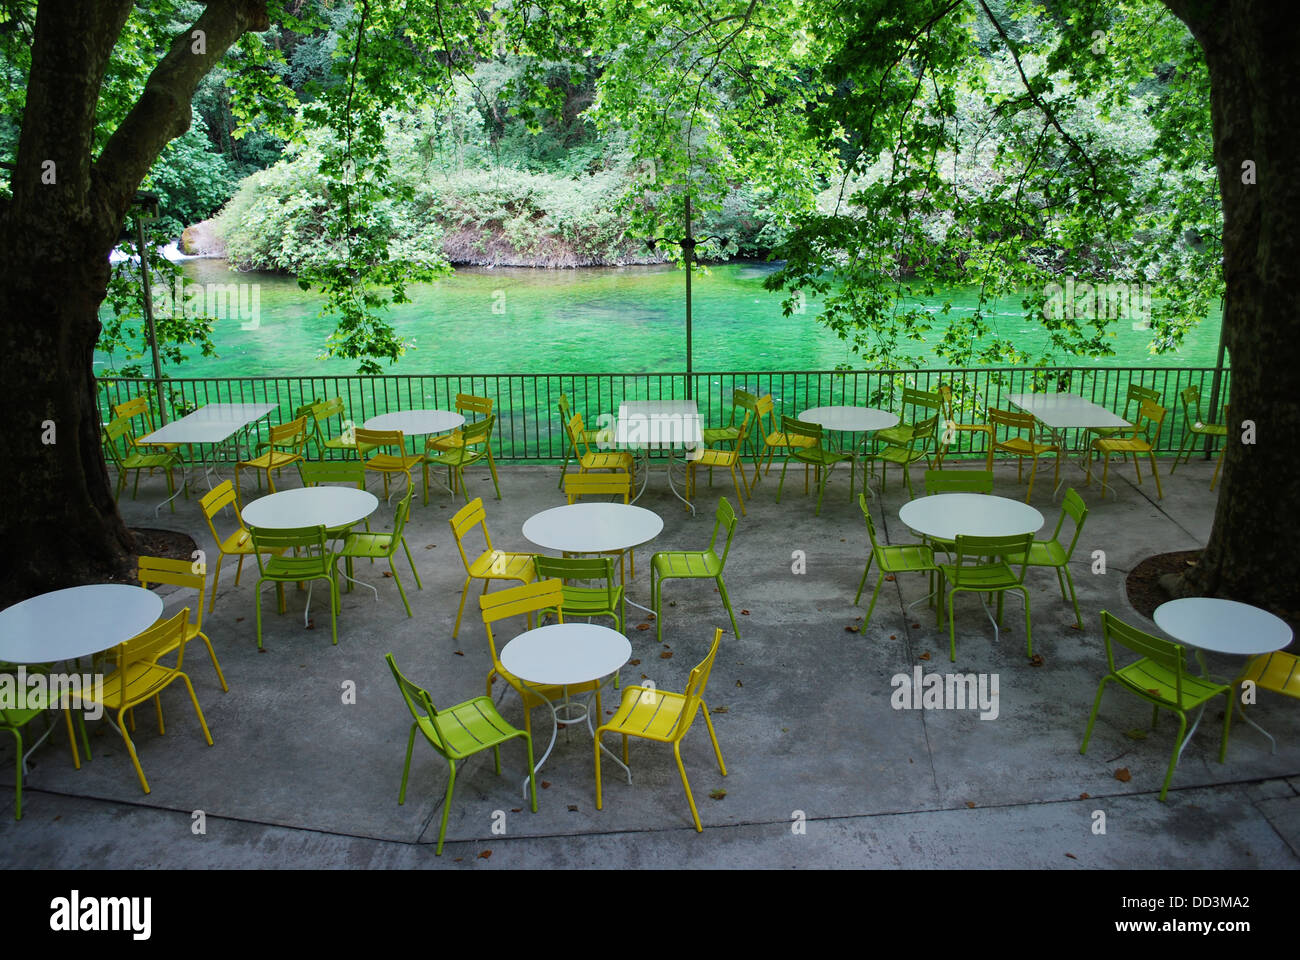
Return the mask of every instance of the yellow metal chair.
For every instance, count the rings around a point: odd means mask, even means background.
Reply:
[[[1278,651],[1253,657],[1246,665],[1242,672],[1233,683],[1234,689],[1247,683],[1253,683],[1257,689],[1262,689],[1300,700],[1300,658],[1288,653]],[[1272,736],[1249,717],[1244,708],[1244,699],[1239,699],[1241,717],[1258,730],[1270,741],[1272,753],[1276,754],[1276,742]]]
[[[406,454],[404,433],[396,430],[379,431],[355,429],[355,441],[358,449],[377,450],[365,463],[366,469],[382,474],[385,499],[390,499],[390,477],[397,474],[404,474],[407,478],[409,487],[413,485],[412,470],[422,463],[424,458],[418,454]],[[385,451],[396,448],[396,455]]]
[[[817,442],[814,438],[805,436],[789,436],[782,430],[777,430],[773,397],[769,394],[755,400],[756,436],[762,439],[762,447],[758,448],[756,442],[755,467],[755,480],[747,486],[752,496],[752,488],[762,477],[760,473],[760,462],[766,453],[767,463],[764,473],[770,472],[772,461],[778,449],[792,452],[796,449],[813,447]],[[764,426],[764,417],[768,419]]]
[[[1039,460],[1042,456],[1050,454],[1055,456],[1054,490],[1059,483],[1060,461],[1061,450],[1058,444],[1038,442],[1038,422],[1032,414],[989,408],[990,444],[985,469],[992,471],[995,451],[1005,451],[1018,457],[1017,483],[1023,480],[1023,464],[1025,457],[1033,460],[1025,502],[1030,500]],[[1008,434],[1028,431],[1028,437],[1010,435],[1004,440],[997,440],[999,427],[1006,429]]]
[[[1210,485],[1210,490],[1213,491],[1220,473],[1229,442],[1225,439],[1224,443],[1220,448],[1218,456],[1216,460],[1216,467]],[[1223,407],[1223,414],[1225,423],[1230,423],[1230,408],[1228,404]]]
[[[530,584],[536,577],[531,554],[503,552],[493,548],[487,525],[482,498],[476,498],[456,513],[449,521],[467,575],[463,588],[452,638],[457,637],[471,580],[483,579],[485,594],[491,580],[512,580]],[[465,549],[464,539],[476,526],[481,528],[487,548],[471,561]]]
[[[1119,453],[1122,457],[1132,454],[1138,484],[1142,482],[1137,454],[1147,454],[1154,475],[1159,499],[1163,497],[1154,451],[1167,413],[1166,409],[1150,401],[1143,400],[1130,435],[1096,439],[1092,441],[1092,449],[1103,455],[1104,463],[1101,484],[1101,494],[1104,499],[1109,467],[1109,458],[1112,453]],[[1089,458],[1086,484],[1090,486],[1092,479],[1092,458]],[[1147,433],[1151,425],[1155,425],[1155,433],[1153,437]],[[1143,420],[1147,420],[1147,425],[1143,427]]]
[[[736,468],[740,464],[742,479],[744,474],[743,466],[740,462],[741,453],[749,428],[753,413],[747,408],[735,435],[721,439],[733,441],[732,449],[708,449],[697,451],[698,455],[695,459],[688,459],[687,466],[686,502],[691,503],[696,483],[696,469],[707,466],[711,482],[713,467],[725,467],[730,471],[734,487],[743,515],[747,513],[740,483],[737,479]]]
[[[567,396],[561,392],[557,405],[566,432],[569,436],[570,442],[566,448],[558,487],[562,487],[566,476],[567,467],[571,458],[580,460],[580,454],[578,446],[569,430],[569,424],[573,415],[569,405]],[[595,430],[585,429],[579,435],[584,445],[588,447],[592,444],[598,444],[608,442],[611,438],[611,432],[608,428]]]
[[[105,709],[116,712],[118,728],[126,745],[144,793],[151,793],[123,715],[134,707],[151,699],[155,702],[161,736],[165,731],[159,694],[179,677],[185,684],[208,745],[214,744],[190,680],[182,670],[185,634],[190,610],[185,608],[169,619],[157,623],[118,647],[119,667],[105,678],[101,697],[96,697],[94,690],[83,691],[83,701],[102,703]],[[158,658],[171,650],[177,651],[176,665],[172,668],[158,662]]]
[[[114,418],[131,421],[139,417],[143,418],[145,426],[142,436],[146,436],[155,431],[150,402],[147,396],[140,395],[113,407]],[[128,443],[131,448],[141,453],[151,452],[147,448],[169,452],[179,449],[180,444],[155,443],[143,444],[133,435],[128,435]]]
[[[258,489],[261,489],[261,471],[265,471],[270,491],[276,492],[272,472],[305,459],[305,451],[309,437],[307,416],[301,416],[291,422],[272,427],[270,431],[269,447],[266,452],[249,460],[237,462],[235,473],[236,498],[242,501],[242,493],[240,485],[240,471],[244,468],[252,468],[258,471]]]
[[[559,579],[545,579],[480,596],[479,603],[493,665],[487,674],[486,685],[487,695],[491,696],[494,677],[500,676],[520,695],[525,711],[525,730],[531,738],[530,710],[548,702],[564,699],[568,695],[595,693],[595,716],[603,716],[600,694],[600,680],[566,686],[529,684],[510,673],[501,664],[492,628],[493,624],[511,617],[526,615],[531,630],[535,614],[553,612],[563,624],[563,581]]]
[[[135,480],[132,497],[137,495],[141,470],[162,469],[165,473],[168,488],[170,509],[174,513],[175,485],[173,469],[181,465],[181,455],[174,450],[155,453],[142,453],[135,450],[129,431],[129,421],[119,418],[112,421],[104,427],[104,446],[109,459],[117,466],[118,481],[115,492],[115,501],[119,498],[126,485],[128,471],[135,470]],[[124,443],[125,447],[118,445]]]
[[[242,519],[233,485],[230,481],[224,481],[201,498],[201,508],[218,550],[218,560],[214,569],[209,605],[210,614],[214,608],[222,561],[226,555],[235,555],[239,557],[234,585],[238,586],[244,557],[256,553],[251,536]],[[224,538],[217,532],[214,520],[228,506],[233,509],[237,526],[233,532]]]
[[[592,433],[586,429],[581,414],[574,414],[567,424],[567,431],[582,474],[592,470],[610,470],[623,472],[631,475],[633,471],[633,455],[626,451],[591,451],[587,437]]]
[[[425,444],[426,463],[424,468],[425,476],[426,504],[427,493],[428,453],[441,454],[463,452],[466,445],[466,432],[472,429],[478,421],[492,416],[494,403],[492,398],[460,393],[456,398],[455,409],[463,414],[473,414],[477,417],[452,432],[428,438]],[[486,433],[486,439],[477,440],[469,445],[484,448],[491,472],[495,483],[497,478],[491,442],[491,430]],[[454,470],[449,466],[449,484],[454,492]]]
[[[567,475],[563,478],[564,492],[570,505],[583,496],[604,495],[621,496],[624,504],[629,503],[631,494],[631,475],[624,473],[609,473],[601,474],[592,473],[584,474]]]
[[[958,434],[965,432],[985,434],[986,450],[991,448],[993,432],[990,424],[965,424],[957,422],[954,417],[954,401],[952,387],[944,382],[938,386],[937,391],[942,403],[942,418],[939,425],[940,439],[936,455],[936,467],[941,469],[949,447],[957,441]]]
[[[684,693],[680,694],[649,687],[633,686],[624,690],[621,704],[613,717],[595,731],[595,761],[596,809],[602,809],[601,738],[606,733],[616,733],[622,736],[623,762],[628,763],[628,737],[635,737],[672,744],[674,757],[690,807],[696,831],[702,833],[702,826],[680,752],[680,743],[690,728],[698,711],[703,713],[721,774],[726,777],[726,770],[717,739],[703,695],[718,651],[722,630],[716,627],[711,647],[703,661],[692,670]]]
[[[193,619],[187,621],[180,646],[197,637],[204,642],[224,693],[229,689],[210,640],[202,630],[203,606],[205,587],[205,570],[202,565],[194,564],[189,561],[155,557],[139,556],[137,574],[141,587],[147,588],[152,584],[166,584],[196,591],[198,595]]]
[[[491,415],[466,425],[460,433],[459,443],[441,452],[435,449],[427,449],[423,459],[423,480],[424,502],[428,503],[428,473],[430,464],[447,466],[451,481],[448,485],[453,494],[458,484],[464,498],[468,503],[467,491],[464,486],[464,468],[487,457],[497,499],[501,499],[498,479],[491,453],[491,436],[495,422],[495,416]]]

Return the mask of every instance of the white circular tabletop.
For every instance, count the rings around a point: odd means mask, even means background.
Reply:
[[[1271,613],[1241,602],[1215,598],[1184,598],[1166,602],[1155,609],[1153,619],[1160,629],[1181,642],[1208,651],[1241,655],[1255,655],[1279,650],[1291,642],[1293,635],[1286,623]]]
[[[900,507],[899,518],[909,528],[923,535],[950,541],[960,534],[970,536],[1013,536],[1037,532],[1046,521],[1038,510],[1020,501],[985,494],[951,493],[927,496],[915,499]]]
[[[631,645],[624,635],[610,628],[595,624],[576,622],[548,625],[528,631],[510,641],[501,651],[500,660],[507,671],[526,682],[542,685],[577,685],[612,674],[626,664],[631,656]]]
[[[92,584],[53,591],[33,597],[0,611],[0,660],[16,663],[47,663],[87,656],[106,650],[140,633],[158,620],[163,610],[163,599],[151,590],[126,584]]]
[[[629,549],[649,542],[659,535],[663,528],[663,519],[651,510],[623,503],[580,502],[546,510],[531,516],[522,526],[523,537],[543,549],[574,553],[597,553]]]
[[[418,436],[449,432],[463,425],[466,421],[463,415],[450,411],[431,409],[401,411],[375,416],[365,422],[364,429],[371,430],[397,430],[408,436]]]
[[[855,432],[866,432],[889,428],[897,425],[900,419],[897,414],[873,408],[853,406],[824,406],[806,410],[798,416],[800,420],[819,424],[825,429],[836,431]]]
[[[369,517],[377,507],[378,501],[374,494],[354,487],[322,486],[284,490],[262,497],[246,505],[241,512],[246,526],[274,529],[290,529],[324,525],[328,530],[349,526]]]

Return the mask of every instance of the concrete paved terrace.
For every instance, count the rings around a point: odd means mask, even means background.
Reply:
[[[415,617],[408,619],[382,565],[359,564],[357,575],[379,588],[344,593],[337,646],[332,646],[320,586],[313,597],[314,630],[303,627],[304,593],[290,589],[284,616],[264,590],[265,652],[258,653],[254,631],[254,566],[235,588],[232,562],[225,564],[215,613],[203,616],[231,688],[223,694],[201,644],[190,644],[185,661],[216,743],[206,747],[182,685],[163,694],[168,731],[160,738],[152,709],[139,710],[136,743],[153,792],[143,795],[119,736],[102,720],[91,724],[94,760],[74,770],[60,729],[32,760],[21,823],[0,816],[0,862],[23,867],[676,867],[1184,867],[1291,867],[1300,862],[1300,712],[1288,700],[1263,692],[1252,716],[1279,740],[1276,756],[1259,733],[1234,718],[1227,764],[1217,763],[1222,709],[1213,703],[1177,769],[1166,804],[1157,801],[1177,722],[1166,713],[1153,734],[1147,705],[1110,687],[1086,757],[1078,749],[1105,659],[1098,619],[1102,608],[1152,630],[1125,602],[1125,574],[1150,554],[1199,547],[1208,535],[1215,495],[1207,490],[1212,464],[1195,461],[1169,477],[1165,461],[1164,500],[1116,464],[1118,499],[1101,500],[1073,465],[1062,465],[1067,484],[1080,487],[1091,511],[1072,566],[1086,623],[1080,632],[1050,570],[1030,570],[1036,667],[1027,662],[1021,605],[1010,598],[1000,640],[972,595],[958,601],[958,661],[949,665],[947,635],[922,603],[927,578],[909,574],[887,583],[869,626],[852,600],[867,556],[866,533],[844,466],[835,471],[819,518],[796,473],[776,505],[778,465],[760,485],[739,524],[725,574],[743,636],[735,638],[711,581],[670,581],[663,644],[633,616],[628,631],[634,658],[622,678],[680,691],[718,626],[727,628],[706,694],[729,775],[719,775],[703,723],[692,728],[681,750],[705,829],[695,832],[668,745],[632,741],[632,785],[606,762],[604,810],[594,809],[592,743],[583,725],[566,729],[542,771],[538,813],[530,814],[519,790],[526,766],[521,742],[504,746],[502,777],[482,753],[460,770],[443,857],[433,856],[448,773],[445,761],[417,741],[405,806],[396,801],[410,717],[383,659],[387,652],[444,707],[481,694],[491,658],[472,595],[458,640],[451,633],[464,574],[447,521],[461,502],[442,491],[415,508],[406,534],[424,582],[418,591],[398,554]],[[494,544],[505,550],[530,550],[520,527],[531,514],[562,503],[555,466],[505,466],[497,501],[485,471],[475,471],[468,484],[485,502]],[[893,709],[891,677],[921,671],[997,675],[1000,695],[996,720],[973,710]],[[659,463],[640,502],[666,521],[653,550],[707,545],[719,495],[734,496],[725,477],[699,491],[694,519],[670,495]],[[152,507],[166,492],[156,476],[121,506],[130,525],[186,530],[207,551],[213,546],[194,498],[154,521]],[[916,540],[897,518],[907,494],[892,467],[889,487],[873,507],[878,530],[894,544]],[[492,693],[507,720],[522,726],[520,698],[501,682]],[[641,549],[629,596],[648,604],[649,549]],[[1046,481],[1033,492],[1049,535],[1060,510]],[[995,493],[1022,499],[1012,466],[999,464]],[[541,707],[532,715],[539,755],[552,725]],[[1211,655],[1214,674],[1231,677],[1241,662]],[[392,510],[381,502],[371,526],[391,528]],[[1092,552],[1105,550],[1105,575],[1092,573]],[[13,747],[3,744],[0,769],[13,770]],[[343,702],[347,681],[355,682],[355,704]],[[194,832],[195,811],[203,811],[206,833]],[[193,597],[168,596],[169,613]],[[795,573],[796,550],[806,557],[806,572]],[[619,697],[606,688],[606,714]]]

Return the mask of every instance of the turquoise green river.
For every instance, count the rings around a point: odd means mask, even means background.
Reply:
[[[409,374],[490,374],[679,372],[685,368],[685,273],[671,266],[564,270],[463,268],[443,281],[410,287],[412,302],[391,309],[393,325],[415,347],[385,372]],[[842,363],[861,368],[845,342],[816,321],[817,303],[810,298],[802,315],[782,316],[781,295],[763,289],[763,278],[776,268],[769,264],[735,263],[715,267],[693,280],[693,368],[698,371],[768,371],[829,370]],[[185,284],[256,284],[257,323],[233,317],[218,320],[214,330],[217,358],[191,357],[186,363],[164,370],[172,377],[313,376],[355,373],[356,361],[320,358],[334,321],[320,315],[321,297],[299,289],[295,280],[279,274],[230,271],[224,260],[193,260],[182,263]],[[1190,332],[1179,351],[1157,356],[1148,351],[1149,336],[1126,320],[1115,321],[1114,356],[1090,361],[1061,357],[1061,364],[1096,366],[1214,366],[1220,319],[1217,313]],[[1018,295],[993,304],[992,315],[1000,333],[1034,355],[1047,339],[1043,326],[1025,319]],[[949,299],[954,312],[974,309],[976,289],[950,289],[924,302],[936,311]],[[243,292],[251,308],[253,287]],[[108,359],[97,355],[97,370]]]

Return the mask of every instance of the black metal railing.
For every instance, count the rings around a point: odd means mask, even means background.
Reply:
[[[491,397],[497,417],[493,453],[500,460],[547,462],[562,459],[568,442],[556,407],[562,393],[593,429],[611,420],[621,402],[685,397],[685,376],[680,373],[636,374],[526,374],[180,378],[161,381],[169,421],[209,403],[273,403],[279,408],[256,429],[290,420],[301,405],[341,396],[347,414],[321,427],[329,437],[387,411],[427,408],[453,409],[457,393]],[[1157,389],[1168,412],[1156,452],[1171,453],[1178,449],[1188,426],[1179,395],[1190,385],[1200,388],[1202,418],[1215,423],[1221,411],[1207,409],[1216,376],[1216,367],[1054,367],[1050,368],[982,368],[893,371],[708,372],[692,374],[693,395],[706,425],[722,425],[731,419],[733,390],[773,395],[777,425],[782,414],[797,416],[810,407],[845,404],[897,410],[904,385],[932,391],[944,382],[952,386],[955,406],[953,417],[958,423],[983,423],[988,407],[1014,409],[1007,395],[1022,392],[1072,392],[1121,414],[1130,382]],[[144,378],[100,378],[101,413],[107,421],[114,406],[140,394],[152,394],[156,381]],[[985,433],[957,431],[949,456],[983,454]],[[1218,370],[1221,403],[1228,397],[1230,370]]]

